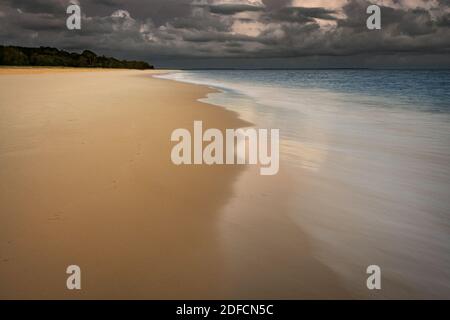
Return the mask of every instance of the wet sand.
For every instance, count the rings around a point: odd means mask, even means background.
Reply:
[[[0,68],[0,299],[24,298],[29,299],[93,299],[150,299],[283,298],[349,297],[332,271],[319,263],[310,247],[308,238],[283,215],[283,204],[289,195],[289,177],[281,171],[279,176],[265,178],[242,166],[174,166],[170,160],[171,132],[177,128],[192,128],[193,120],[202,120],[205,127],[224,129],[249,126],[234,112],[196,101],[213,90],[205,87],[152,78],[157,71],[97,70]],[[243,174],[254,175],[253,184],[245,190],[255,190],[254,196],[230,210],[229,206],[234,194],[243,190],[233,188]],[[73,264],[80,265],[82,273],[82,291],[69,291],[66,287],[66,267]],[[265,203],[264,194],[276,194],[279,201],[273,203],[273,196],[263,212],[252,212],[252,202]]]

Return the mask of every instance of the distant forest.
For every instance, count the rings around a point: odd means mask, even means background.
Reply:
[[[133,61],[119,60],[114,58],[96,55],[93,51],[85,50],[80,54],[76,53],[70,53],[66,51],[48,47],[31,48],[12,46],[0,46],[0,65],[17,66],[57,66],[64,67],[107,68],[141,69],[153,69],[154,67],[146,62],[140,61]]]

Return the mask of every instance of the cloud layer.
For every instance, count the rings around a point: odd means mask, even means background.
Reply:
[[[66,29],[66,10],[69,0],[7,0],[0,3],[0,40],[2,44],[30,46],[53,46],[70,50],[90,49],[100,53],[127,58],[138,58],[170,65],[170,61],[195,61],[198,66],[203,64],[210,66],[221,61],[226,64],[236,60],[253,66],[257,60],[267,67],[267,61],[273,61],[275,66],[303,66],[313,63],[326,66],[351,61],[361,64],[379,62],[385,57],[396,63],[425,65],[432,62],[450,66],[450,4],[448,0],[336,0],[332,1],[312,0],[219,0],[153,0],[144,2],[139,0],[80,0],[71,2],[80,4],[82,11],[82,30],[70,31]],[[379,4],[382,14],[382,30],[372,31],[366,29],[366,8],[373,3]],[[431,56],[436,56],[434,61],[429,61]]]

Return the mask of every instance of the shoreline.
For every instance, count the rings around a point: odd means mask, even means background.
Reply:
[[[332,273],[316,260],[305,235],[288,225],[282,216],[268,219],[268,211],[261,217],[250,220],[231,219],[232,225],[224,223],[222,214],[232,200],[237,180],[248,170],[243,166],[174,166],[170,160],[170,134],[174,128],[190,128],[194,120],[201,120],[209,127],[221,129],[243,127],[249,124],[238,118],[238,114],[221,107],[198,101],[214,90],[205,86],[149,77],[159,71],[112,70],[108,72],[77,72],[47,70],[39,73],[3,74],[0,68],[0,82],[2,101],[0,108],[0,208],[0,269],[0,299],[214,299],[251,298],[256,291],[268,298],[348,297]],[[78,264],[82,271],[82,291],[75,292],[65,289],[67,265]],[[292,273],[287,276],[281,272],[303,264],[307,264],[299,278],[287,289],[283,285],[292,281]],[[266,266],[274,259],[279,262],[295,260],[276,269],[269,268],[262,272],[254,262],[259,257]],[[317,288],[293,287],[300,280],[312,277],[321,283]],[[249,211],[246,205],[233,211],[236,216]],[[291,251],[272,252],[288,243]],[[232,243],[223,240],[230,237],[242,241]],[[254,249],[268,245],[271,250],[259,251]],[[256,229],[256,235],[247,237],[247,231]],[[238,282],[240,275],[247,275],[246,281]],[[282,177],[275,177],[280,184],[287,181]],[[270,225],[277,222],[275,232]],[[265,274],[270,281],[263,282]]]

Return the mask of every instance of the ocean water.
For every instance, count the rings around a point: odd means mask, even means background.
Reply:
[[[379,265],[382,271],[384,288],[379,296],[387,298],[450,298],[450,71],[362,70],[272,70],[250,71],[207,70],[175,72],[162,77],[219,88],[220,93],[210,94],[204,101],[236,111],[243,119],[253,122],[256,127],[280,129],[281,169],[289,172],[295,187],[291,189],[288,214],[292,222],[312,238],[319,259],[340,276],[345,286],[358,297],[372,297],[365,287],[366,267],[373,264]]]

